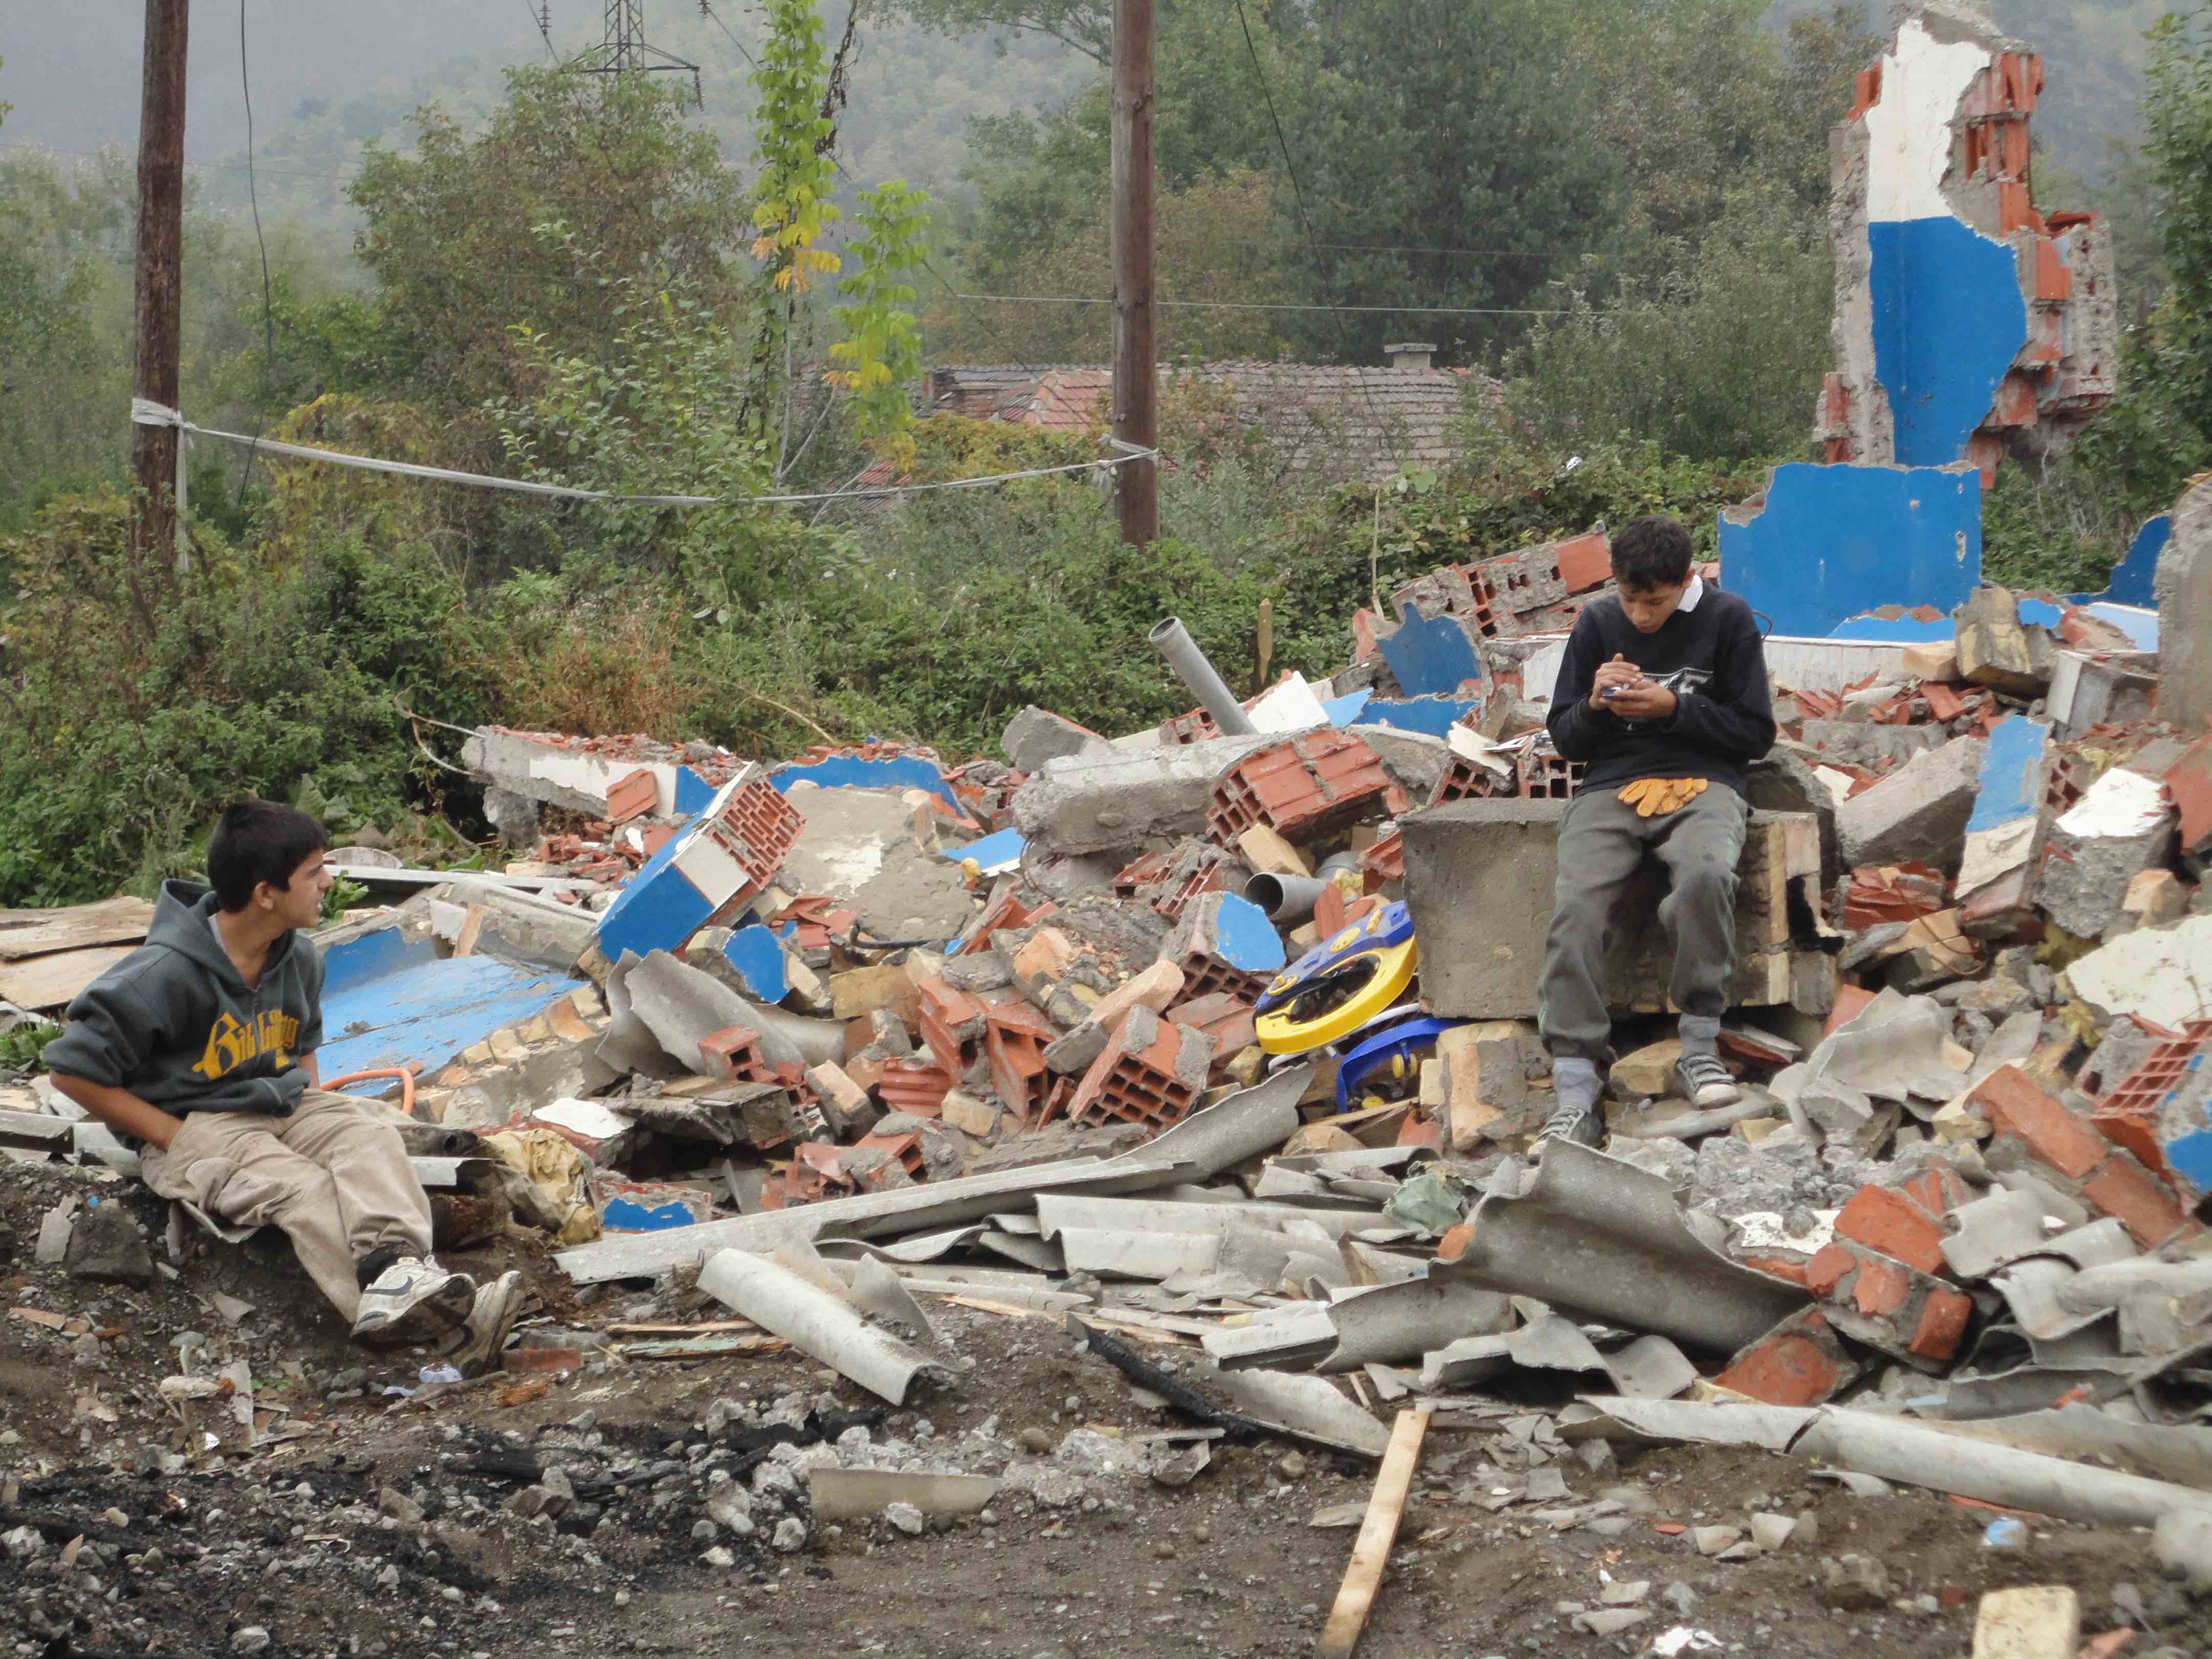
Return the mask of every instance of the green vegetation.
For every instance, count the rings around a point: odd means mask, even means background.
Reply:
[[[500,495],[331,468],[195,451],[190,568],[133,550],[125,467],[131,181],[123,170],[18,153],[0,157],[0,905],[78,901],[192,867],[215,810],[244,791],[299,802],[343,836],[373,826],[407,857],[465,861],[484,829],[441,721],[704,738],[762,757],[883,735],[981,753],[1026,702],[1126,731],[1188,707],[1143,637],[1162,613],[1179,613],[1232,684],[1255,687],[1258,607],[1273,609],[1272,666],[1325,675],[1348,658],[1352,615],[1413,574],[1656,510],[1681,514],[1709,550],[1717,511],[1756,493],[1772,463],[1801,457],[1828,347],[1826,135],[1871,46],[1855,8],[1765,28],[1752,0],[1577,0],[1565,6],[1388,0],[1351,10],[1162,0],[1160,278],[1168,296],[1230,304],[1165,311],[1164,354],[1374,362],[1384,339],[1437,339],[1454,363],[1479,368],[1451,460],[1382,483],[1298,484],[1219,389],[1179,379],[1164,397],[1164,543],[1126,549],[1099,480],[1083,472],[865,506],[751,498],[836,490],[872,466],[928,483],[1097,459],[1103,435],[913,415],[908,393],[926,362],[1104,361],[1111,337],[1105,308],[951,298],[940,277],[980,292],[1098,298],[1106,292],[1107,8],[1098,0],[896,0],[853,60],[806,0],[777,0],[732,24],[750,64],[710,18],[670,17],[666,44],[714,66],[703,116],[683,87],[456,68],[444,99],[396,127],[390,100],[302,112],[285,142],[342,132],[329,164],[359,162],[338,217],[358,230],[358,262],[273,219],[270,353],[252,232],[195,201],[186,227],[185,407],[199,420],[311,444],[622,495],[709,495],[706,507]],[[2212,454],[2212,48],[2203,9],[2157,31],[2142,62],[2156,89],[2121,240],[2133,283],[2123,397],[2069,458],[2038,476],[2008,464],[1986,505],[1986,568],[2017,585],[2094,587],[2136,525]],[[870,95],[926,101],[935,66],[947,106],[894,131]],[[981,42],[1036,109],[984,95]],[[972,144],[908,143],[976,113]],[[1323,301],[1407,311],[1268,310]]]

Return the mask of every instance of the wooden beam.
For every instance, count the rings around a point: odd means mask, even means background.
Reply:
[[[1319,1659],[1349,1659],[1361,1638],[1395,1539],[1431,1415],[1431,1408],[1425,1406],[1399,1412],[1371,1492],[1370,1502],[1342,1583],[1318,1644]]]
[[[1155,235],[1153,127],[1155,88],[1153,64],[1154,0],[1114,0],[1110,137],[1114,338],[1112,406],[1114,437],[1125,443],[1150,450],[1158,445],[1158,394],[1153,290]],[[1127,461],[1114,470],[1118,515],[1123,542],[1142,547],[1158,538],[1158,469],[1154,460]]]
[[[122,896],[96,902],[48,911],[0,913],[0,961],[10,961],[94,946],[137,944],[144,940],[154,914],[154,905],[137,897]],[[24,916],[29,920],[11,923],[10,916]]]
[[[184,185],[188,0],[146,0],[137,184],[133,392],[137,396],[170,409],[178,405],[181,328],[181,224]],[[173,543],[180,572],[187,563],[176,491],[176,470],[182,435],[174,427],[134,424],[131,427],[133,476],[139,490],[138,546],[147,555],[168,557]]]

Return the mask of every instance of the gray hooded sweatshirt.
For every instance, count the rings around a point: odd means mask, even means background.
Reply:
[[[99,977],[69,1005],[64,1031],[44,1050],[48,1070],[127,1091],[175,1116],[196,1111],[246,1111],[285,1116],[295,1109],[308,1081],[299,1063],[321,1043],[323,963],[311,941],[296,931],[273,942],[256,988],[248,989],[210,923],[217,904],[212,890],[198,884],[173,880],[164,883],[145,944]]]

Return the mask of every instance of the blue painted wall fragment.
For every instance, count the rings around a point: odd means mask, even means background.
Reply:
[[[2158,556],[2172,537],[2171,514],[2160,514],[2145,520],[2131,539],[2124,554],[2111,572],[2106,591],[2099,595],[2080,594],[2073,596],[2078,604],[2103,599],[2116,605],[2155,609],[2154,574]]]
[[[1026,843],[1025,838],[1017,830],[1010,827],[963,846],[945,848],[940,856],[955,864],[971,858],[975,860],[982,874],[988,876],[1010,870],[1018,865]]]
[[[624,884],[602,915],[593,941],[610,962],[618,962],[623,950],[632,950],[641,957],[656,949],[676,950],[707,921],[716,906],[672,866],[688,834],[682,830],[664,843]]]
[[[328,1077],[416,1063],[429,1074],[495,1030],[529,1019],[574,989],[575,981],[544,969],[510,963],[487,954],[441,959],[431,939],[407,940],[397,927],[377,931],[324,951],[326,969],[323,1005],[325,1039],[319,1052],[320,1074]],[[361,1085],[365,1092],[380,1093],[389,1085],[381,1081]]]
[[[2085,607],[2092,616],[2112,623],[2126,632],[2136,650],[2154,651],[2159,647],[2160,618],[2157,610],[2098,600],[2089,604]]]
[[[1455,695],[1465,681],[1481,678],[1482,671],[1474,647],[1464,627],[1449,617],[1422,618],[1411,600],[1403,604],[1401,627],[1379,639],[1378,647],[1402,690],[1412,696]]]
[[[771,773],[769,781],[780,793],[787,793],[793,783],[805,781],[823,787],[919,788],[935,793],[957,812],[963,811],[939,767],[915,756],[873,758],[841,756],[804,765],[785,765]]]
[[[1374,696],[1371,688],[1362,688],[1341,697],[1322,700],[1322,708],[1332,726],[1340,727],[1354,723],[1360,718],[1361,712]]]
[[[788,970],[782,945],[774,932],[764,925],[756,923],[735,929],[722,947],[722,955],[742,980],[748,993],[757,1000],[772,1006],[781,1002],[790,990]]]
[[[2038,778],[2048,735],[2048,726],[2015,713],[2001,720],[1990,730],[1978,776],[1978,793],[1966,828],[1970,835],[2035,815],[2039,805]]]
[[[678,817],[696,814],[711,805],[717,792],[715,787],[694,769],[687,765],[676,769],[672,811]]]
[[[1723,514],[1718,526],[1723,583],[1768,619],[1776,635],[1819,638],[1853,617],[1884,604],[1926,605],[1948,612],[1963,602],[1979,579],[1981,559],[1981,489],[1978,471],[1971,465],[1905,468],[1789,464],[1775,469],[1762,508],[1741,523]]]
[[[2009,245],[1983,235],[1954,216],[1869,222],[1869,285],[1875,376],[1887,394],[1893,425],[1895,460],[1902,466],[1941,466],[1960,459],[1973,431],[1990,410],[1998,385],[2027,337],[2027,310],[2020,291],[2016,257]]]
[[[602,1225],[609,1231],[640,1232],[661,1231],[696,1224],[697,1218],[688,1206],[676,1200],[649,1208],[625,1197],[610,1198],[601,1211]]]
[[[1281,969],[1286,959],[1279,934],[1260,907],[1237,895],[1223,894],[1213,920],[1218,954],[1234,967],[1248,972],[1273,973]]]
[[[1404,699],[1372,699],[1365,704],[1358,717],[1358,723],[1379,725],[1440,738],[1465,714],[1480,706],[1476,701],[1447,696],[1424,696]]]

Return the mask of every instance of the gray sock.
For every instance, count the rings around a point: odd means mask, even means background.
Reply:
[[[1585,1057],[1568,1055],[1554,1057],[1553,1073],[1555,1097],[1562,1109],[1571,1106],[1585,1112],[1596,1109],[1603,1082],[1594,1062]]]
[[[1721,1018],[1716,1016],[1699,1016],[1684,1013],[1678,1019],[1678,1036],[1683,1055],[1716,1055]]]

